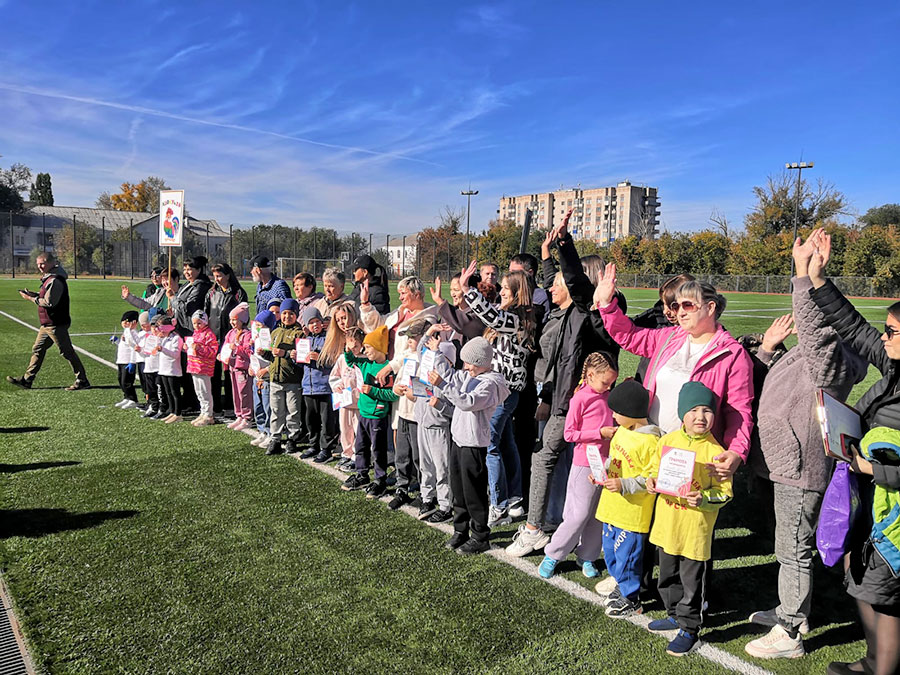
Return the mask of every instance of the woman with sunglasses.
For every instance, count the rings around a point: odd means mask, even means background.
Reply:
[[[855,455],[850,467],[859,475],[860,510],[848,539],[848,552],[845,560],[847,593],[856,600],[867,644],[866,656],[853,663],[831,663],[826,673],[900,673],[900,578],[895,577],[890,566],[875,550],[870,540],[873,524],[872,504],[875,484],[900,490],[900,466],[868,462],[853,448]],[[863,431],[876,427],[900,428],[900,301],[889,306],[883,331],[867,322],[831,281],[825,279],[824,270],[831,253],[831,238],[821,229],[816,229],[807,240],[813,242],[808,272],[813,288],[810,295],[821,311],[821,315],[847,345],[881,372],[882,378],[871,387],[854,406],[863,420]],[[801,246],[799,238],[794,246],[796,252]]]
[[[681,285],[668,309],[676,314],[678,325],[660,329],[639,328],[621,311],[616,296],[616,266],[609,263],[594,297],[608,334],[626,351],[651,359],[643,382],[651,395],[650,419],[666,433],[679,429],[681,424],[677,411],[678,394],[683,384],[689,381],[699,381],[713,391],[718,398],[720,414],[716,415],[713,434],[726,450],[714,458],[715,463],[710,469],[722,479],[730,477],[748,456],[753,425],[751,405],[754,399],[752,362],[749,355],[718,321],[727,301],[709,284],[689,280]]]

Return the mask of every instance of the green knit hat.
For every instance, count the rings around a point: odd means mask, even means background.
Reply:
[[[716,410],[716,395],[708,388],[700,382],[690,381],[683,385],[679,393],[678,402],[678,417],[683,420],[686,413],[695,407],[703,405],[712,409],[715,414]]]

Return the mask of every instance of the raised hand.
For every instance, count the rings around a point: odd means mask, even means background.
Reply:
[[[804,243],[799,236],[793,244],[792,253],[795,262],[796,276],[801,277],[808,276],[808,265],[818,245],[819,239],[824,232],[823,228],[818,228],[813,230]]]
[[[562,222],[555,228],[556,239],[560,240],[564,239],[568,232],[568,224],[571,217],[574,211],[574,207],[570,208],[564,217]]]
[[[554,234],[555,228],[549,228],[546,233],[543,241],[541,247],[542,260],[544,259],[548,259],[551,257],[550,248],[554,238]]]
[[[776,318],[764,334],[761,347],[765,351],[771,353],[793,332],[792,323],[793,325],[793,314],[787,314],[780,317]]]
[[[615,296],[616,288],[616,267],[614,263],[608,263],[605,268],[602,278],[598,284],[593,297],[598,307],[605,307],[610,304]]]
[[[474,260],[472,260],[468,267],[462,270],[461,269],[460,284],[460,288],[467,290],[469,287],[468,283],[470,278],[475,272],[477,268],[477,262]]]
[[[446,301],[441,297],[442,285],[441,279],[438,275],[434,280],[434,285],[430,288],[430,292],[433,303],[437,305],[441,305]]]
[[[365,305],[369,303],[369,279],[367,278],[360,284],[360,290],[359,299],[361,305]]]
[[[123,300],[126,300],[130,294],[130,290],[129,289],[126,285],[122,285],[121,288],[121,296]]]
[[[815,288],[821,287],[825,282],[825,278],[824,271],[830,258],[831,252],[831,236],[823,232],[818,239],[817,246],[809,262],[809,276],[812,281]]]

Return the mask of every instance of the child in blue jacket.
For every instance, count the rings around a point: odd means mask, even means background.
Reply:
[[[302,324],[310,344],[309,361],[303,363],[302,394],[304,399],[305,419],[310,447],[300,455],[305,459],[313,458],[316,463],[325,463],[330,462],[336,449],[339,435],[338,416],[332,406],[332,391],[329,382],[331,367],[318,365],[318,357],[325,343],[326,334],[324,321],[318,309],[310,305],[302,312]]]

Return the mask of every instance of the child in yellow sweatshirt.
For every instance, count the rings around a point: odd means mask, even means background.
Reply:
[[[731,480],[721,481],[712,476],[706,466],[724,450],[712,435],[716,406],[716,395],[700,382],[687,382],[679,392],[678,413],[684,424],[680,429],[659,439],[656,470],[647,481],[647,491],[659,493],[649,541],[659,547],[659,570],[658,589],[667,611],[668,617],[649,623],[650,630],[678,630],[678,635],[668,644],[667,653],[676,656],[688,654],[698,647],[704,586],[703,581],[710,556],[711,543],[718,510],[732,499]],[[662,456],[673,449],[695,452],[691,479],[676,495],[659,492],[657,483]]]

